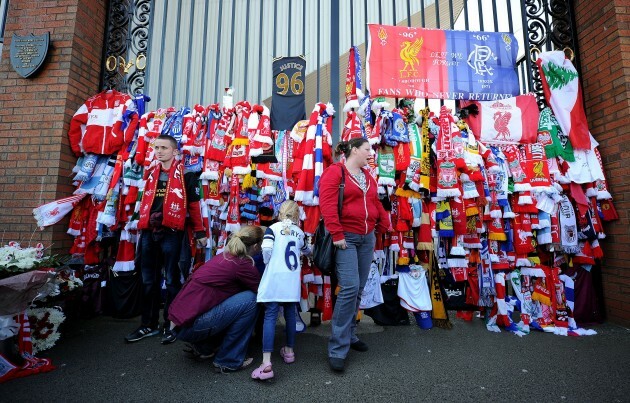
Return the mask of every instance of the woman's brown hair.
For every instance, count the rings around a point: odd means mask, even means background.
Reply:
[[[360,148],[364,144],[368,142],[367,138],[361,137],[356,137],[358,138],[353,138],[347,141],[339,142],[336,146],[334,152],[336,158],[339,158],[343,154],[347,158],[349,157],[353,148]]]

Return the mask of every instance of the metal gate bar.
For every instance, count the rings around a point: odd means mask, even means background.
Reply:
[[[364,43],[368,38],[367,23],[376,21],[380,23],[441,28],[455,29],[457,23],[461,29],[484,31],[489,24],[496,31],[506,28],[505,21],[498,18],[498,7],[507,9],[507,29],[514,34],[516,16],[512,9],[512,1],[482,0],[424,0],[416,1],[320,0],[314,3],[303,0],[274,0],[273,4],[263,0],[181,0],[174,3],[164,0],[110,0],[103,61],[102,86],[132,93],[142,92],[149,82],[149,71],[139,70],[133,65],[126,75],[119,70],[107,71],[106,62],[108,56],[121,56],[127,60],[143,55],[147,56],[151,45],[162,51],[153,57],[158,66],[151,60],[155,77],[151,82],[157,106],[182,100],[188,104],[217,102],[225,86],[238,81],[238,98],[260,102],[269,96],[270,80],[266,58],[287,52],[290,56],[299,45],[301,33],[301,53],[314,62],[307,63],[311,95],[316,94],[318,100],[331,101],[340,110],[340,73],[345,62],[340,56],[346,52],[348,38],[353,46],[362,29]],[[517,63],[522,92],[534,91],[542,103],[542,91],[537,70],[530,57],[530,49],[537,48],[543,51],[568,47],[577,55],[574,20],[570,0],[522,0],[520,5],[525,53]],[[192,22],[201,7],[204,26],[197,28]],[[178,66],[177,60],[194,58],[200,63]],[[192,42],[193,35],[205,35],[199,47]],[[176,58],[174,65],[165,53],[166,46]],[[252,27],[258,23],[257,37],[252,36]],[[580,63],[577,56],[574,63],[579,70]],[[272,44],[273,55],[269,54],[268,44]],[[343,7],[350,15],[340,15]],[[427,22],[427,12],[435,14]],[[332,16],[330,20],[322,18],[322,14]],[[207,52],[215,55],[214,64]],[[288,32],[287,40],[278,40]],[[487,18],[491,7],[492,22]],[[162,16],[155,21],[155,11]],[[249,54],[250,47],[259,47],[255,50]],[[317,43],[318,38],[325,38],[324,42]],[[165,68],[172,69],[165,75]]]

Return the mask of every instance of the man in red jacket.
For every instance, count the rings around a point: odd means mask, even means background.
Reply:
[[[170,328],[168,317],[169,305],[181,288],[180,275],[178,264],[187,216],[192,227],[198,246],[205,247],[207,241],[202,223],[197,175],[191,172],[183,174],[183,164],[176,160],[177,144],[175,139],[167,135],[161,135],[155,140],[154,147],[157,163],[147,170],[145,186],[140,206],[138,229],[142,230],[140,237],[140,252],[143,287],[142,308],[142,317],[140,327],[124,338],[128,343],[159,334],[158,325],[159,311],[161,300],[161,271],[163,267],[166,286],[166,297],[163,314],[164,322],[162,344],[172,343],[177,339]],[[160,251],[162,256],[161,263],[158,258]]]

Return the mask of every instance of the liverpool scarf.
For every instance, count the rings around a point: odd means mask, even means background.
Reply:
[[[234,117],[235,111],[233,107],[229,109],[224,109],[222,115],[219,111],[215,111],[211,114],[212,118],[212,121],[208,123],[207,145],[204,158],[220,162],[224,161],[228,147],[231,141],[231,137],[230,137],[234,123]],[[214,119],[218,119],[216,126],[214,123]]]
[[[572,254],[580,252],[580,249],[578,245],[578,234],[577,223],[574,209],[570,201],[566,195],[563,195],[559,205],[559,217],[560,215],[559,224],[562,250],[566,253]]]
[[[177,230],[183,230],[185,225],[187,198],[184,183],[183,165],[177,161],[173,161],[172,165],[168,173],[168,180],[163,205],[163,215],[162,226]],[[138,229],[145,229],[149,228],[150,211],[152,206],[156,191],[161,169],[161,164],[156,164],[151,170],[147,178],[142,199],[140,205],[140,217],[138,225]]]
[[[457,186],[458,178],[455,161],[455,151],[452,146],[454,119],[451,114],[451,110],[442,105],[440,112],[439,123],[440,131],[437,143],[437,162],[438,166],[437,179],[437,197],[457,197],[462,194]]]
[[[530,182],[532,190],[535,192],[553,192],[554,190],[551,184],[549,170],[544,148],[541,143],[533,143],[525,146],[525,172]]]

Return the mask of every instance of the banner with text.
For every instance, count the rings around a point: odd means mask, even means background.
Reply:
[[[518,44],[513,34],[507,33],[442,30],[369,24],[369,42],[366,67],[368,89],[372,96],[411,98],[483,100],[495,100],[519,95],[519,83],[515,66],[518,49]]]

